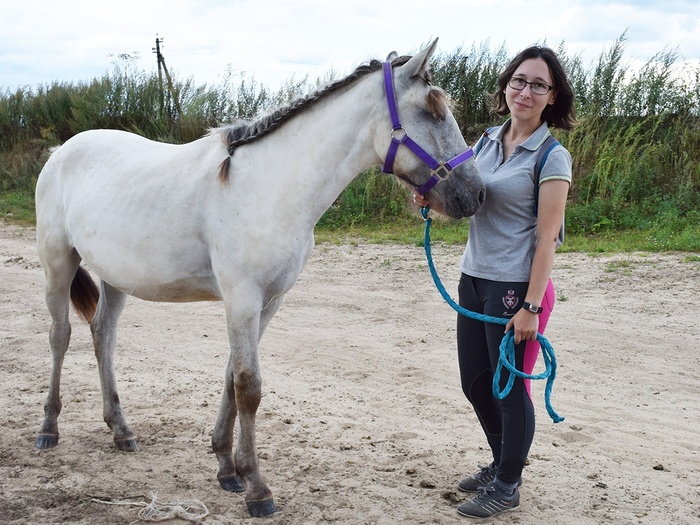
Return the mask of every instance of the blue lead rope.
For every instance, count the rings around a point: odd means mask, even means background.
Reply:
[[[548,340],[541,334],[537,333],[537,339],[540,343],[545,367],[545,371],[540,374],[534,375],[527,374],[516,369],[514,334],[512,328],[504,336],[499,347],[499,360],[494,374],[492,386],[493,394],[499,399],[503,399],[510,393],[516,376],[526,379],[535,380],[547,379],[544,396],[546,409],[552,420],[556,423],[565,420],[555,412],[550,401],[557,366],[554,351]],[[462,307],[451,298],[443,286],[435,268],[431,253],[430,242],[430,230],[432,219],[428,218],[429,207],[421,208],[421,213],[426,223],[424,241],[424,247],[431,275],[440,294],[451,307],[460,314],[479,321],[503,325],[508,324],[508,319],[490,316],[470,311]],[[502,371],[504,367],[511,373],[503,390],[499,388]]]

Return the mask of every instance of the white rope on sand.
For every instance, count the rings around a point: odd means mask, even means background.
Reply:
[[[92,501],[108,505],[131,506],[143,507],[138,511],[138,519],[135,523],[139,521],[145,521],[158,522],[172,519],[179,518],[195,523],[200,523],[210,513],[204,503],[198,500],[188,500],[162,503],[157,501],[157,493],[152,492],[150,503],[142,502],[110,501],[96,498],[92,498]]]

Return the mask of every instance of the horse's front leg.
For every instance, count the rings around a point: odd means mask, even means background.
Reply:
[[[236,469],[233,458],[233,432],[237,413],[233,372],[233,367],[230,356],[226,371],[223,396],[212,438],[212,445],[219,464],[218,481],[223,489],[232,492],[245,492],[245,486]]]
[[[103,402],[103,418],[113,433],[113,439],[116,447],[121,450],[133,452],[138,450],[138,442],[123,415],[117,389],[113,358],[116,342],[117,324],[124,307],[127,295],[102,281],[100,297],[96,313],[91,324],[95,354],[97,359]]]
[[[260,327],[260,313],[245,315],[235,312],[227,306],[228,327],[231,351],[226,373],[223,397],[212,439],[213,448],[219,462],[218,479],[223,489],[237,491],[246,490],[246,504],[251,515],[257,517],[267,516],[279,510],[273,500],[271,492],[263,480],[259,470],[255,441],[255,417],[261,398],[261,380],[257,350]],[[240,430],[235,455],[235,462],[232,452],[234,423],[238,414]]]

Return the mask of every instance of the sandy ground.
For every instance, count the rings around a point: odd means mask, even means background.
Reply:
[[[455,350],[454,314],[438,294],[430,278],[422,249],[411,245],[320,245],[262,340],[260,350],[265,394],[257,417],[260,465],[282,511],[261,522],[271,524],[437,524],[470,522],[456,514],[455,506],[465,497],[455,490],[456,482],[488,459],[485,441],[459,387]],[[121,320],[117,370],[121,398],[127,418],[140,440],[140,453],[117,452],[102,418],[100,390],[88,327],[73,317],[73,336],[64,367],[59,447],[38,452],[32,444],[42,418],[50,365],[47,335],[49,320],[43,301],[43,278],[31,230],[0,224],[0,522],[8,524],[127,524],[137,521],[138,507],[103,503],[148,501],[154,491],[160,501],[201,500],[209,509],[206,525],[251,522],[241,496],[219,490],[210,440],[222,388],[227,346],[221,303],[157,304],[131,299]],[[700,523],[700,329],[697,322],[700,262],[687,254],[647,254],[607,255],[558,254],[554,274],[559,300],[546,334],[556,350],[559,368],[551,402],[566,421],[554,425],[544,409],[542,381],[532,386],[539,420],[521,491],[521,508],[493,522],[549,525]],[[455,293],[460,247],[434,246],[436,264],[450,293]]]

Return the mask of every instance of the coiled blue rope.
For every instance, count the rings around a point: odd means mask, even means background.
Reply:
[[[541,374],[530,375],[516,369],[514,333],[511,328],[504,336],[499,347],[499,360],[494,374],[492,386],[493,394],[499,399],[503,399],[510,393],[516,376],[526,379],[535,380],[547,379],[544,394],[546,409],[551,419],[556,423],[565,420],[555,412],[551,404],[551,393],[556,375],[557,364],[553,348],[547,339],[541,334],[537,333],[537,339],[540,343],[545,369]],[[432,220],[428,216],[430,207],[423,207],[420,212],[426,223],[424,239],[424,247],[430,271],[437,288],[444,300],[458,313],[473,319],[505,326],[508,322],[507,318],[495,317],[470,311],[462,307],[451,298],[445,289],[436,271],[432,257],[430,243],[430,229]],[[502,371],[504,367],[511,373],[503,390],[499,387]]]

